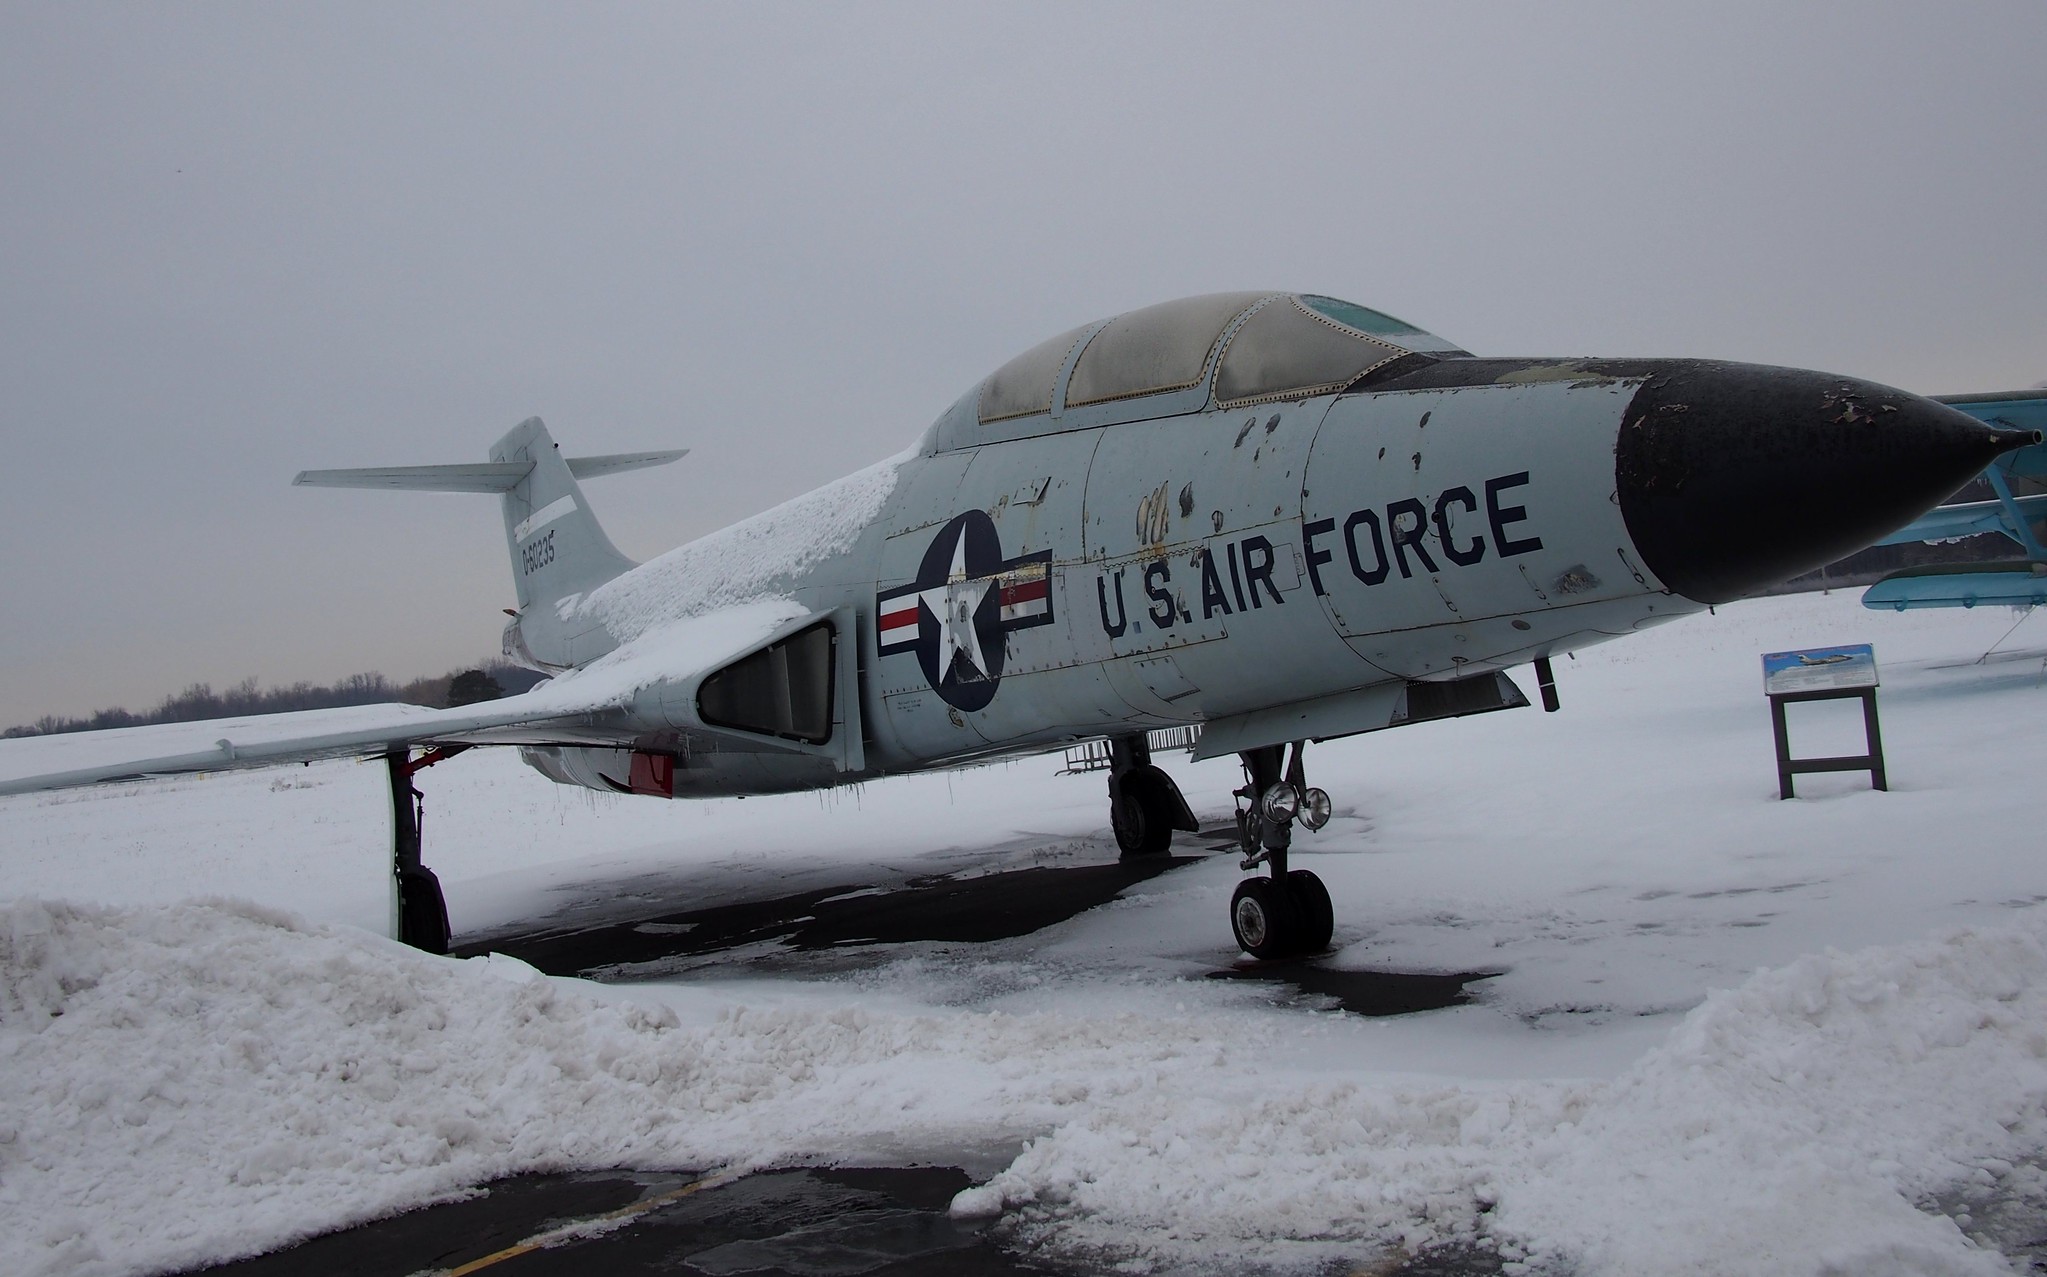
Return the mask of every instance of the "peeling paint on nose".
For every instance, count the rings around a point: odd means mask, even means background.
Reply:
[[[1696,361],[1669,361],[1642,383],[1624,416],[1615,447],[1616,491],[1628,529],[1644,563],[1670,590],[1701,603],[1730,601],[1852,553],[1928,510],[2023,437],[1999,431],[1931,400],[1872,383],[1801,370]]]

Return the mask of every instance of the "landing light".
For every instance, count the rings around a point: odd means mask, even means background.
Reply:
[[[1282,781],[1276,783],[1266,790],[1260,801],[1261,814],[1267,823],[1273,825],[1283,825],[1294,818],[1300,807],[1300,795],[1291,784]]]
[[[1301,809],[1299,818],[1303,826],[1311,831],[1318,830],[1327,824],[1332,815],[1332,804],[1328,793],[1317,787],[1310,787],[1304,791],[1301,797]]]

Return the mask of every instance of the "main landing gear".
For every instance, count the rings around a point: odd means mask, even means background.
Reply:
[[[465,750],[469,746],[453,745],[426,750],[415,759],[404,746],[385,751],[392,806],[393,854],[393,935],[403,943],[436,955],[448,953],[450,928],[443,894],[436,875],[422,864],[423,796],[412,784],[412,777],[421,770]]]
[[[1175,782],[1164,771],[1152,764],[1147,734],[1139,733],[1110,739],[1111,759],[1108,783],[1111,807],[1111,824],[1123,858],[1161,854],[1168,849],[1173,831],[1198,832],[1198,824]]]
[[[1237,811],[1239,839],[1245,855],[1241,869],[1267,866],[1268,876],[1248,878],[1238,885],[1230,904],[1234,937],[1245,952],[1262,959],[1297,956],[1326,950],[1333,935],[1333,905],[1324,884],[1312,871],[1288,869],[1287,860],[1294,820],[1314,831],[1328,822],[1331,802],[1324,791],[1303,785],[1303,742],[1293,743],[1291,761],[1284,766],[1286,746],[1271,746],[1241,753],[1247,783],[1235,793],[1247,804]]]

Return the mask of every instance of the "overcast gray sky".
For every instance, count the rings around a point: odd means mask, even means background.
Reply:
[[[539,413],[571,454],[689,445],[680,465],[593,483],[592,502],[624,551],[644,558],[900,449],[975,379],[1045,335],[1179,294],[1252,287],[1306,288],[1373,304],[1488,354],[1700,355],[1825,368],[1932,393],[2031,386],[2047,376],[2047,10],[2042,4],[1008,5],[29,4],[0,3],[0,725],[120,703],[139,710],[188,683],[433,673],[493,653],[512,583],[490,498],[290,489],[301,467],[470,461],[522,417]]]

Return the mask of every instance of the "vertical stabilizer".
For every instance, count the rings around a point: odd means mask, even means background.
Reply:
[[[531,464],[524,477],[504,492],[502,507],[519,609],[519,636],[532,659],[549,666],[567,666],[589,657],[581,651],[571,652],[570,634],[561,621],[562,605],[636,566],[617,550],[597,522],[569,465],[537,416],[512,429],[491,448],[491,462],[501,465]]]
[[[578,598],[636,566],[616,549],[593,517],[576,479],[664,465],[686,455],[687,449],[563,458],[538,417],[522,422],[494,445],[488,463],[309,470],[292,480],[298,486],[500,494],[519,612],[505,636],[504,655],[539,668],[559,669],[588,662],[614,645],[609,635],[593,623],[566,620]]]

